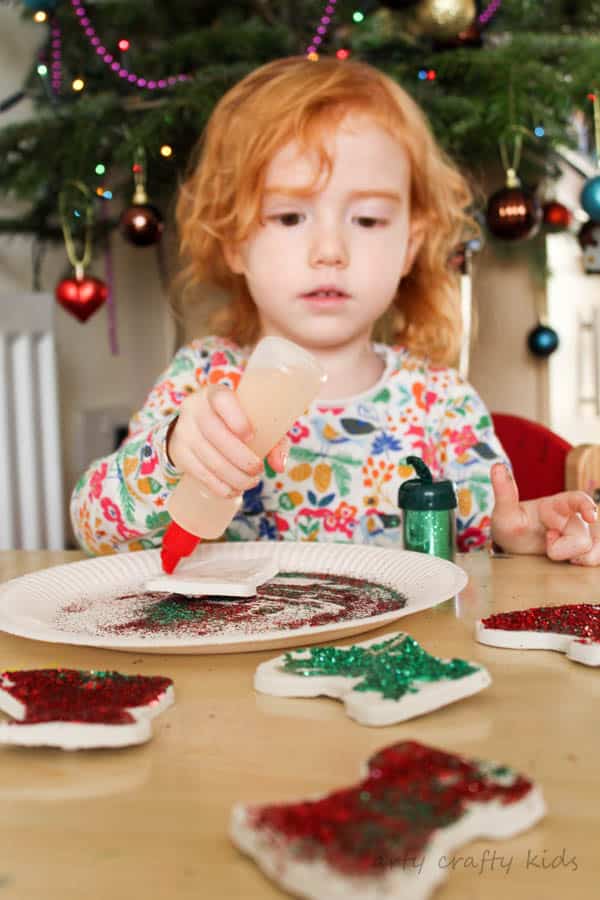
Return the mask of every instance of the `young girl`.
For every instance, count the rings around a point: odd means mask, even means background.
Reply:
[[[459,548],[482,546],[491,535],[508,551],[534,553],[591,565],[600,563],[600,539],[593,500],[580,491],[521,504],[487,410],[475,390],[446,365],[456,357],[460,329],[457,280],[446,260],[464,233],[469,192],[465,182],[434,141],[421,111],[399,86],[368,65],[334,59],[279,59],[251,73],[220,100],[208,124],[197,164],[180,195],[177,214],[189,282],[198,285],[212,283],[226,290],[231,299],[214,326],[221,335],[198,339],[180,349],[131,423],[129,436],[116,453],[95,462],[74,488],[72,520],[80,543],[90,554],[158,547],[169,520],[167,502],[182,473],[189,473],[218,496],[244,495],[241,509],[224,535],[227,540],[267,539],[353,541],[396,547],[401,545],[397,492],[403,480],[415,474],[402,460],[409,454],[421,456],[438,478],[451,478],[457,487]],[[253,346],[264,335],[281,335],[305,347],[319,359],[328,376],[319,398],[263,462],[245,445],[252,431],[233,392]],[[374,342],[374,326],[383,324],[393,333],[394,347]]]

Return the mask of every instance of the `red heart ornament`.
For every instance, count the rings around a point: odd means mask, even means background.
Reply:
[[[56,286],[55,295],[58,302],[69,312],[83,323],[108,299],[108,286],[102,281],[94,277],[86,276],[81,278],[72,278],[64,279]]]

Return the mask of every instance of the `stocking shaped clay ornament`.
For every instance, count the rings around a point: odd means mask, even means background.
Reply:
[[[391,900],[428,898],[449,869],[443,862],[457,848],[476,838],[507,838],[528,829],[543,817],[546,808],[540,790],[528,779],[504,765],[467,758],[409,741],[389,746],[370,758],[364,780],[319,798],[297,802],[254,806],[237,805],[232,812],[230,832],[234,845],[252,857],[269,877],[296,896],[316,900]]]

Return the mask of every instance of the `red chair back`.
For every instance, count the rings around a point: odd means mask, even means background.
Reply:
[[[496,433],[512,464],[514,476],[518,487],[521,500],[535,499],[565,490],[565,470],[567,453],[572,449],[572,445],[555,433],[541,424],[515,415],[500,413],[492,413],[492,419]]]

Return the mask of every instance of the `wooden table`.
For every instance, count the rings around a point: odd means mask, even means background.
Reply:
[[[272,652],[215,656],[149,656],[34,642],[0,633],[0,663],[3,668],[65,666],[171,676],[175,681],[177,705],[155,721],[154,739],[142,747],[113,751],[66,752],[44,749],[0,748],[0,899],[5,900],[268,900],[285,896],[228,842],[227,831],[230,809],[236,801],[281,801],[313,795],[355,782],[361,763],[377,749],[402,739],[415,739],[441,748],[504,762],[536,779],[543,788],[549,811],[546,819],[531,831],[507,841],[479,841],[457,851],[436,900],[591,898],[600,895],[600,673],[553,652],[501,650],[474,643],[472,623],[479,616],[512,608],[600,599],[599,571],[527,557],[489,559],[483,552],[460,558],[472,579],[461,597],[399,622],[429,651],[443,657],[459,656],[481,662],[492,672],[493,685],[478,695],[417,720],[380,729],[361,727],[346,717],[340,704],[332,700],[292,700],[255,695],[251,685],[254,668]],[[0,580],[80,557],[80,553],[0,552]],[[370,636],[394,630],[392,624]]]

